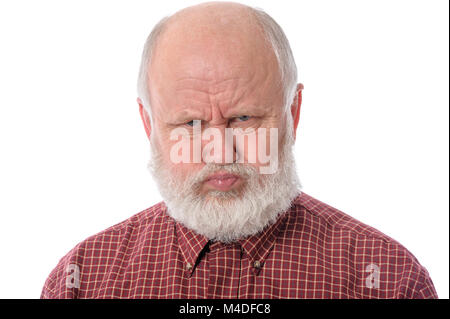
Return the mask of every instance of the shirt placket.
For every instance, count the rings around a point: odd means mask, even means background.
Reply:
[[[230,244],[226,245],[221,243],[213,243],[210,247],[207,257],[209,271],[208,290],[208,298],[239,298],[239,284],[241,267],[242,250],[240,244]]]

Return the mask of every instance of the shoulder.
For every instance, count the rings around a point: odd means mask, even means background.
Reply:
[[[315,220],[319,223],[326,225],[327,229],[339,233],[347,233],[364,238],[376,240],[387,243],[397,243],[395,240],[376,229],[363,223],[338,209],[331,206],[303,192],[294,200],[294,205],[298,212],[302,210],[306,214],[306,218]]]
[[[303,192],[294,200],[291,212],[291,217],[299,234],[310,234],[308,240],[319,242],[324,246],[334,260],[347,261],[350,270],[354,266],[354,273],[362,277],[375,267],[379,270],[386,285],[395,290],[395,298],[429,298],[437,296],[430,277],[427,271],[410,251],[397,241],[378,230],[319,200]]]
[[[111,268],[117,260],[123,259],[126,252],[133,248],[136,244],[146,239],[144,237],[159,236],[161,233],[170,231],[170,218],[165,212],[166,206],[162,201],[153,206],[142,211],[130,217],[123,221],[87,238],[80,242],[61,258],[46,280],[41,294],[41,298],[77,298],[78,289],[67,289],[69,288],[81,288],[76,286],[80,279],[76,276],[88,276],[92,277],[93,273],[99,280],[108,267]],[[93,280],[83,280],[83,282],[89,282]]]

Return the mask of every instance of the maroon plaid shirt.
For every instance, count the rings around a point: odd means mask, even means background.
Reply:
[[[302,192],[294,201],[290,209],[281,215],[279,219],[261,233],[232,244],[211,242],[176,222],[166,213],[167,206],[162,202],[81,242],[62,258],[45,282],[41,298],[438,298],[427,271],[409,251],[393,239]]]

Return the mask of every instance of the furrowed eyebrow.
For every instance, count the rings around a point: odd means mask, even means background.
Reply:
[[[228,118],[233,118],[237,117],[244,116],[244,115],[257,117],[265,114],[265,108],[263,107],[257,107],[252,105],[250,106],[236,107],[231,110],[227,115]]]
[[[174,111],[176,113],[172,122],[174,122],[171,124],[183,124],[190,121],[195,120],[202,120],[203,116],[202,112],[197,111],[193,111],[185,109],[182,110],[178,112]]]

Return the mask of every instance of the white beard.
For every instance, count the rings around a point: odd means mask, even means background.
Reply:
[[[228,243],[236,241],[260,232],[266,227],[274,223],[281,213],[289,209],[294,198],[300,193],[301,185],[296,172],[295,163],[292,149],[294,142],[292,135],[292,118],[287,120],[284,142],[280,151],[279,165],[277,171],[273,174],[259,174],[257,167],[247,164],[237,163],[223,164],[207,163],[199,172],[183,181],[181,178],[170,172],[163,160],[158,148],[151,141],[151,158],[148,167],[168,208],[168,214],[177,221],[199,234],[206,236],[210,240]],[[222,170],[239,175],[245,180],[244,187],[238,191],[210,191],[207,196],[198,194],[198,191],[206,177],[217,170]]]

